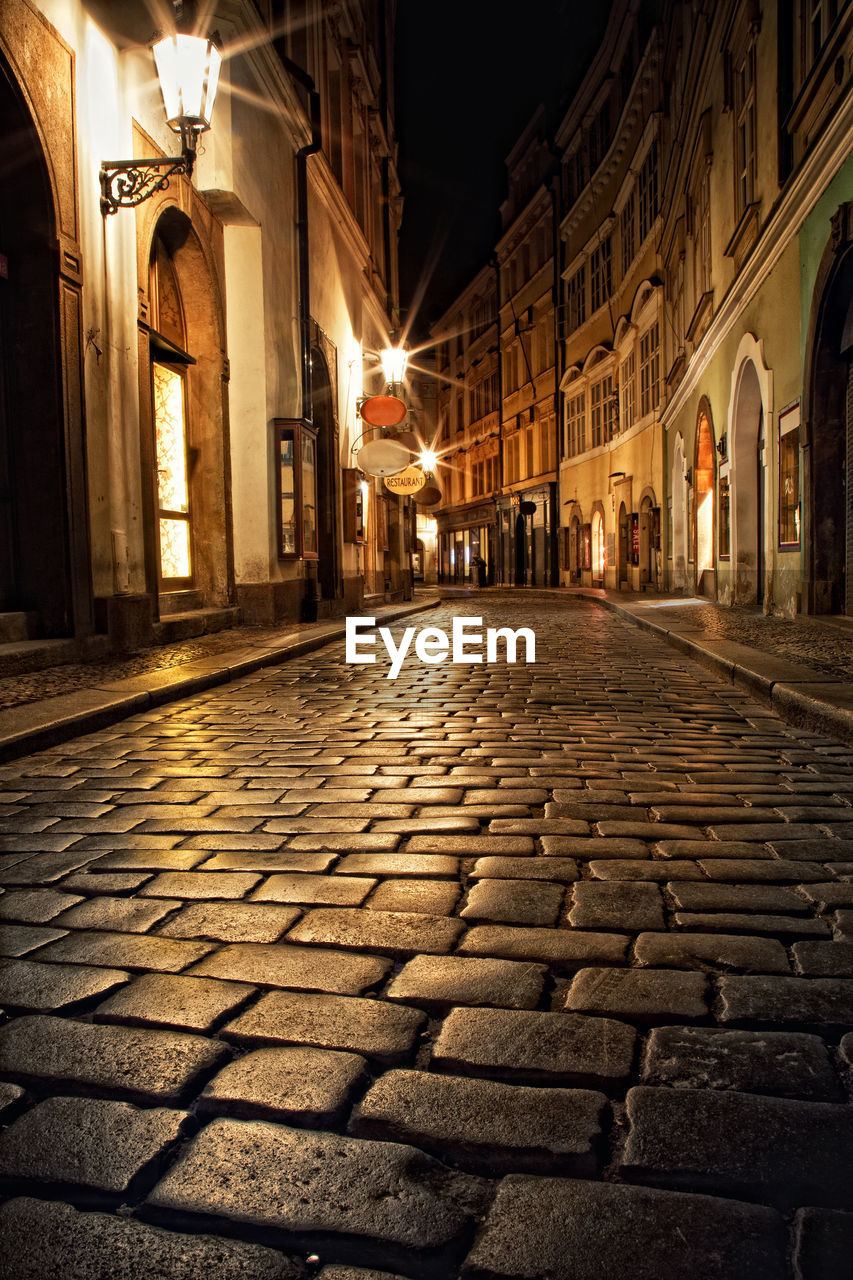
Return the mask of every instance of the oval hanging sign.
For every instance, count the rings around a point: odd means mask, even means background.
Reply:
[[[421,506],[433,506],[442,500],[442,493],[439,487],[434,484],[429,484],[415,494],[415,502]]]
[[[364,444],[357,454],[357,461],[359,468],[371,476],[380,477],[397,474],[407,468],[411,458],[410,450],[393,439],[380,439]]]
[[[414,494],[424,486],[426,478],[422,469],[417,466],[410,466],[396,474],[386,476],[384,480],[385,488],[394,494],[405,495]]]
[[[372,426],[385,427],[397,425],[406,417],[407,407],[404,401],[397,397],[388,395],[375,395],[363,401],[359,410],[362,420]]]

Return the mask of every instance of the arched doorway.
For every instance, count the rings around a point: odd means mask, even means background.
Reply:
[[[807,527],[807,563],[811,578],[809,606],[813,612],[853,615],[853,521],[850,517],[851,483],[848,476],[853,465],[853,243],[831,245],[824,256],[813,308],[806,371],[806,399],[804,421],[809,471],[807,478],[810,518]]]
[[[591,532],[592,548],[592,584],[603,588],[605,571],[605,547],[604,524],[603,515],[599,509],[593,512]]]
[[[0,282],[0,612],[30,613],[29,630],[53,637],[70,635],[74,627],[69,542],[64,419],[58,303],[56,216],[48,173],[38,133],[18,90],[0,57],[0,250],[4,258]]]
[[[630,548],[631,531],[629,515],[625,503],[621,502],[619,510],[618,527],[618,553],[617,557],[618,569],[618,582],[620,586],[628,582],[629,576]]]
[[[670,550],[672,558],[672,584],[674,589],[683,591],[687,584],[687,553],[685,462],[683,440],[680,433],[676,439],[673,461],[671,484],[672,518],[672,546]]]
[[[708,412],[703,408],[700,412],[697,425],[694,470],[695,518],[695,557],[696,589],[698,593],[712,599],[716,598],[714,551],[715,469],[715,453],[713,432]]]
[[[515,577],[514,582],[516,586],[526,586],[528,561],[527,550],[527,533],[526,520],[524,514],[520,514],[516,517],[515,526]]]
[[[571,519],[569,529],[569,549],[568,564],[570,583],[577,583],[581,581],[581,571],[583,567],[583,554],[581,528],[581,521],[578,515],[574,514]]]
[[[734,563],[734,597],[736,603],[761,606],[764,599],[765,583],[765,509],[764,414],[760,383],[753,360],[745,359],[737,375],[733,405],[731,432],[732,438],[731,469],[733,521],[732,544]]]
[[[641,499],[639,515],[639,581],[641,586],[657,584],[655,535],[654,524],[654,513],[655,507],[654,496],[647,493]]]
[[[326,356],[318,346],[311,350],[311,383],[314,426],[317,432],[317,490],[318,586],[321,600],[334,601],[343,595],[340,548],[338,544],[339,524],[337,517],[338,502],[337,427],[333,404],[333,389]],[[397,507],[391,503],[392,511]]]
[[[230,603],[233,587],[230,503],[226,487],[227,432],[223,396],[222,367],[224,346],[221,301],[210,262],[189,218],[175,207],[168,207],[159,218],[153,232],[148,265],[149,337],[150,368],[140,372],[144,394],[150,397],[150,427],[143,431],[142,460],[149,479],[144,491],[147,574],[151,590],[157,592],[160,615]]]

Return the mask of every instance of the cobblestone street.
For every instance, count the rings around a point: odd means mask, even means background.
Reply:
[[[395,681],[380,642],[376,665],[345,665],[342,643],[1,767],[0,1030],[0,1232],[9,1280],[271,1280],[293,1276],[326,1280],[849,1280],[853,1241],[853,750],[782,722],[764,706],[595,603],[492,593],[450,602],[391,627],[451,627],[453,616],[482,616],[486,626],[536,629],[536,665],[422,665],[411,653]]]

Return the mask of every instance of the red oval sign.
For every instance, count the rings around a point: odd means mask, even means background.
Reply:
[[[405,418],[407,410],[406,404],[399,397],[384,395],[376,395],[365,400],[360,407],[360,415],[363,421],[373,426],[385,427],[397,425]]]

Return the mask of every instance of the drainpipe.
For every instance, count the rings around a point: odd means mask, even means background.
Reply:
[[[311,387],[309,239],[307,158],[320,151],[322,146],[320,96],[310,75],[283,52],[281,39],[275,41],[276,51],[285,69],[308,93],[311,128],[311,140],[296,153],[297,245],[299,303],[298,307],[301,351],[301,402],[302,418],[309,424],[313,422],[313,403]]]
[[[321,130],[320,96],[310,75],[287,56],[283,48],[283,39],[275,40],[276,51],[285,69],[308,93],[312,140],[297,151],[295,159],[297,206],[298,307],[300,335],[301,397],[301,414],[303,421],[313,424],[313,401],[311,379],[309,237],[307,158],[320,151],[322,143]],[[315,621],[317,617],[319,597],[316,562],[306,562],[305,593],[302,604],[302,621]]]
[[[560,484],[561,445],[562,441],[562,397],[560,389],[561,375],[561,349],[559,336],[560,296],[560,250],[561,242],[558,226],[558,185],[559,177],[551,176],[550,193],[552,208],[552,239],[553,273],[552,296],[554,323],[554,359],[555,381],[554,401],[555,445],[555,480],[551,527],[551,562],[550,585],[555,587],[560,585],[560,531],[562,516]]]
[[[503,539],[502,508],[499,500],[503,493],[504,483],[503,426],[503,381],[501,335],[500,263],[496,252],[489,260],[495,271],[496,291],[496,342],[498,385],[498,411],[499,415],[498,426],[499,491],[497,500],[495,498],[497,526],[498,565],[500,584],[504,583],[504,548]]]

